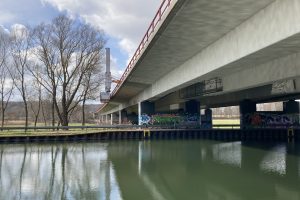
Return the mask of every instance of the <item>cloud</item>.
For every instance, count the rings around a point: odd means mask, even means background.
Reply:
[[[23,38],[27,37],[28,33],[26,26],[25,26],[21,24],[14,24],[11,26],[10,33],[11,35],[17,38]]]
[[[122,50],[127,53],[128,56],[131,57],[138,45],[156,12],[161,1],[161,0],[142,1],[140,0],[112,0],[108,1],[90,0],[80,1],[82,0],[40,0],[45,4],[49,4],[55,7],[60,11],[67,11],[67,13],[74,17],[78,16],[86,22],[97,28],[103,29],[108,35],[119,39],[119,45]]]

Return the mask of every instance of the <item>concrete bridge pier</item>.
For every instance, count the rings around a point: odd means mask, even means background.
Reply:
[[[240,102],[240,125],[241,129],[247,128],[246,127],[251,124],[248,123],[250,122],[246,120],[247,115],[250,115],[256,112],[256,103],[250,100],[242,100],[244,101]]]
[[[118,121],[119,119],[118,124],[120,125],[125,123],[126,125],[128,123],[128,119],[127,112],[125,109],[120,110],[118,112],[118,117],[119,117]]]
[[[142,115],[145,114],[149,116],[153,115],[154,113],[155,115],[155,106],[154,102],[146,101],[142,102],[139,102],[138,105],[138,124],[141,125],[143,124]]]
[[[122,123],[122,110],[119,110],[118,113],[119,120],[118,118],[118,124],[121,125]]]
[[[105,122],[105,115],[101,115],[100,117],[101,121],[100,119],[100,124],[104,124]]]
[[[110,116],[111,116],[110,120],[110,124],[112,125],[117,124],[121,124],[121,120],[122,114],[121,116],[120,111],[116,111],[118,112],[111,113]]]
[[[102,124],[103,120],[103,115],[98,115],[98,122],[96,123],[101,124]]]
[[[114,115],[112,112],[110,115],[110,125],[113,125]]]
[[[200,112],[200,102],[199,102],[195,100],[190,100],[186,102],[185,103],[185,110],[187,114],[193,115],[198,114],[199,116]]]
[[[200,106],[200,102],[195,100],[190,100],[186,102],[185,103],[185,114],[189,115],[190,116],[195,116],[195,115],[199,117],[198,119],[199,121],[198,125],[202,124],[201,123],[201,119]],[[207,114],[209,114],[208,112]],[[205,118],[206,120],[206,117]]]
[[[207,107],[204,111],[204,116],[203,114],[198,116],[200,116],[200,120],[199,118],[201,126],[201,127],[207,129],[211,129],[212,127],[212,109],[208,108]]]
[[[109,122],[109,117],[107,113],[105,116],[105,123],[108,124]]]
[[[300,102],[294,100],[290,100],[288,101],[283,103],[283,110],[285,114],[300,114]]]

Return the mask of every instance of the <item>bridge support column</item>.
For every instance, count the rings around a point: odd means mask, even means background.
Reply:
[[[119,123],[117,124],[121,125],[122,123],[122,110],[119,110]]]
[[[128,115],[126,110],[124,109],[125,110],[121,110],[121,123],[126,123],[127,125],[128,121]]]
[[[204,120],[205,128],[207,128],[211,129],[212,127],[212,110],[210,108],[206,108],[208,109],[205,109],[205,116],[204,114],[205,118],[205,122]]]
[[[249,100],[242,100],[244,101],[240,102],[240,127],[243,129],[250,125],[250,123],[248,119],[247,121],[247,115],[250,115],[256,112],[256,103]]]
[[[195,100],[190,100],[186,102],[185,103],[185,114],[187,114],[189,116],[193,116],[192,119],[193,119],[193,123],[192,124],[199,126],[200,126],[201,122],[200,106],[200,102]],[[193,118],[196,116],[197,116],[197,118]]]
[[[200,102],[199,102],[195,100],[192,100],[185,102],[185,109],[186,113],[187,113],[191,115],[200,114]]]
[[[139,125],[142,125],[143,124],[143,120],[141,116],[144,114],[145,114],[151,117],[155,112],[155,104],[153,102],[145,101],[143,102],[139,102],[138,107],[138,119]]]
[[[108,124],[109,123],[108,120],[108,114],[104,115],[106,116],[105,123]]]
[[[110,114],[110,125],[113,125],[113,114],[114,113]]]
[[[102,124],[103,122],[103,115],[99,115],[99,124]]]
[[[285,114],[299,114],[300,112],[300,103],[297,101],[293,100],[289,100],[289,101],[283,103],[283,110]]]

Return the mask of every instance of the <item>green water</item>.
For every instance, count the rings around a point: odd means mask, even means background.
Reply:
[[[240,142],[220,142],[195,140],[175,141],[131,141],[104,143],[77,143],[55,144],[0,144],[0,200],[21,199],[95,199],[116,200],[120,199],[129,200],[170,200],[174,199],[183,200],[195,199],[220,200],[236,200],[240,199],[259,200],[296,200],[300,199],[300,144],[270,143],[244,144]]]

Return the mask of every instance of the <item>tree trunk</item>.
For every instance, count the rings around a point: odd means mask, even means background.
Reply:
[[[47,122],[45,112],[44,108],[45,110],[43,102],[41,102],[41,109],[44,123],[45,126],[47,126]]]
[[[26,99],[22,99],[24,100],[24,104],[25,116],[25,131],[27,131],[28,125],[28,107]]]
[[[63,111],[62,120],[61,124],[63,125],[61,126],[68,126],[69,123],[68,114],[64,109]]]
[[[83,100],[82,109],[82,126],[85,126],[85,99]]]
[[[5,119],[5,115],[4,104],[4,98],[2,93],[1,106],[1,126],[3,129]],[[1,130],[2,132],[2,129]]]
[[[35,127],[36,127],[39,115],[40,111],[40,106],[41,106],[39,102],[39,105],[37,113],[35,116],[34,128]]]
[[[28,124],[28,111],[27,102],[24,103],[25,109],[25,126],[27,130]]]
[[[52,100],[51,111],[52,121],[52,125],[54,128],[55,124],[55,106],[54,97]]]
[[[25,118],[25,131],[27,131],[28,125],[28,105],[26,97],[25,81],[24,75],[25,77],[24,73],[24,71],[21,75],[21,91],[20,91],[22,95],[23,102],[24,102]]]
[[[2,113],[1,123],[1,127],[3,128],[4,127],[5,117],[5,113],[4,109],[0,110],[2,111],[1,115]],[[1,128],[1,132],[2,130]]]
[[[62,88],[62,98],[61,102],[62,104],[62,126],[68,126],[69,119],[68,118],[68,112],[69,106],[67,106],[66,91],[66,84],[64,81]],[[65,78],[66,75],[64,73],[64,80],[66,80],[66,76]]]

